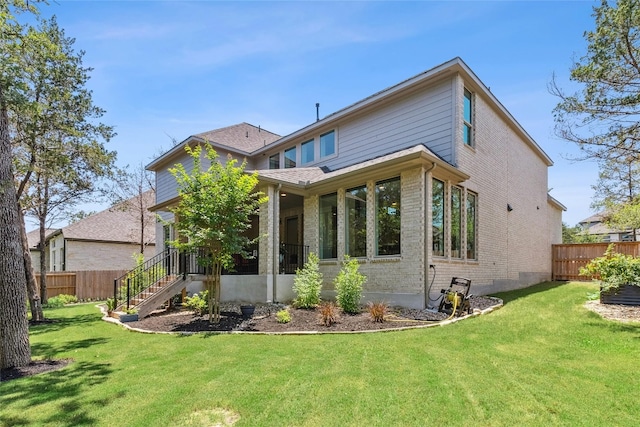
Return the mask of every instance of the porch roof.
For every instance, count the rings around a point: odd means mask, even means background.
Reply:
[[[284,185],[304,190],[356,176],[361,180],[370,177],[381,177],[385,174],[421,165],[432,167],[437,167],[439,172],[457,183],[467,180],[469,176],[443,160],[424,145],[416,145],[416,146],[333,171],[318,167],[264,170],[256,170],[261,181]]]

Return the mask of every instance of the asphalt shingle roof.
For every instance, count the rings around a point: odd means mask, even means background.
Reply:
[[[231,147],[245,152],[250,153],[264,146],[272,143],[281,138],[279,135],[247,123],[238,124],[193,135],[209,142]]]

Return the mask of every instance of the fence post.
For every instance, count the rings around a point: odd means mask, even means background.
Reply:
[[[129,309],[130,299],[130,278],[127,278],[127,302],[126,306],[127,310]]]
[[[117,279],[114,279],[113,291],[114,299],[114,304],[117,306],[118,297],[117,292]]]

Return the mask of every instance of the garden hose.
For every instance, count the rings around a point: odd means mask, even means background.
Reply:
[[[446,296],[446,297],[449,301],[453,303],[453,307],[451,315],[445,320],[449,320],[453,318],[455,314],[458,305],[458,301],[460,298],[458,294],[454,292],[449,292]],[[443,298],[445,297],[444,295]]]

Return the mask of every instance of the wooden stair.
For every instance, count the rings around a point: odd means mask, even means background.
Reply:
[[[130,300],[129,309],[133,308],[137,310],[139,318],[143,318],[147,316],[153,311],[159,307],[165,302],[175,295],[181,292],[188,284],[192,280],[189,275],[185,280],[182,275],[170,275],[158,281]]]

